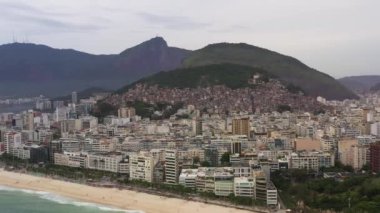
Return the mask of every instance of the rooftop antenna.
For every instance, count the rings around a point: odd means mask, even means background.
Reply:
[[[13,30],[12,33],[12,39],[13,43],[17,43],[16,42],[15,36]]]

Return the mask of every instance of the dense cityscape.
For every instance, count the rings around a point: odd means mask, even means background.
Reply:
[[[204,194],[217,198],[226,197],[246,198],[253,199],[258,209],[265,206],[275,209],[281,209],[285,207],[273,176],[285,171],[304,171],[306,176],[318,179],[329,178],[342,181],[347,178],[380,171],[380,140],[380,98],[379,94],[367,94],[359,100],[329,101],[319,97],[317,103],[330,110],[323,114],[316,114],[299,110],[279,112],[256,113],[246,110],[230,111],[229,115],[216,111],[201,111],[198,105],[185,105],[167,119],[153,120],[139,116],[133,107],[119,107],[117,115],[109,115],[101,119],[90,115],[98,100],[107,94],[102,94],[86,99],[78,100],[77,93],[73,92],[71,101],[51,101],[46,98],[37,99],[35,108],[19,113],[0,113],[0,150],[4,158],[8,159],[8,169],[15,169],[14,159],[21,159],[44,168],[48,165],[79,168],[109,172],[119,175],[122,180],[135,181],[142,183],[178,185],[190,189],[193,193]],[[135,89],[123,96],[127,99],[142,97]],[[188,91],[186,97],[199,96],[198,91],[192,93]],[[230,110],[236,105],[235,100],[230,107],[225,101],[224,106]],[[340,164],[347,170],[333,170]],[[96,180],[98,185],[105,184],[103,180]],[[161,96],[150,96],[164,101]],[[172,94],[165,90],[160,94]],[[109,180],[108,184],[118,184]],[[54,108],[53,112],[44,112]],[[217,97],[218,93],[210,92]],[[251,200],[248,205],[254,205]]]
[[[238,1],[222,0],[213,1],[189,0],[176,1],[158,0],[121,1],[117,0],[102,1],[0,0],[0,92],[0,213],[297,213],[380,213],[380,59],[380,30],[378,26],[380,1],[366,0],[305,1],[301,0],[267,1],[255,0]]]
[[[161,88],[157,86],[138,84],[127,92],[121,95],[117,95],[107,98],[107,102],[117,106],[131,100],[136,100],[154,104],[159,102],[168,103],[181,103],[193,105],[200,110],[206,109],[216,113],[221,113],[236,111],[243,111],[249,113],[256,112],[270,112],[278,110],[278,106],[288,106],[297,111],[302,110],[312,112],[316,112],[327,107],[316,100],[298,93],[291,93],[279,82],[274,79],[266,83],[255,83],[256,88],[246,88],[232,89],[222,85],[202,88],[187,88],[181,89]]]

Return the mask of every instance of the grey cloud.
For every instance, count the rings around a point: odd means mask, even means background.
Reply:
[[[150,24],[158,25],[165,28],[179,30],[187,30],[198,29],[208,27],[212,24],[199,22],[194,21],[187,17],[183,16],[174,16],[158,15],[149,13],[141,12],[136,14]]]
[[[39,25],[48,27],[49,28],[65,30],[81,31],[96,30],[102,29],[104,27],[100,26],[91,24],[80,24],[70,23],[58,20],[51,19],[51,18],[31,17],[22,17],[21,20],[32,22]]]
[[[215,33],[228,33],[245,32],[249,32],[253,31],[253,28],[247,26],[241,25],[235,24],[237,25],[232,25],[220,28],[212,29],[208,30],[208,32]]]
[[[104,23],[106,19],[99,17],[98,18],[94,17],[94,19],[99,19],[99,22],[92,21],[97,24],[80,23],[76,23],[65,20],[60,20],[63,19],[61,16],[69,13],[57,13],[47,12],[38,8],[25,4],[19,4],[6,2],[0,3],[0,10],[2,14],[2,21],[9,21],[19,23],[26,26],[35,25],[41,27],[47,31],[57,31],[61,32],[72,31],[76,32],[83,31],[92,31],[101,29],[106,27],[99,23]],[[59,14],[58,16],[55,14]]]
[[[16,2],[0,2],[0,11],[6,11],[14,13],[23,13],[40,15],[59,16],[68,16],[73,15],[72,13],[62,12],[53,12],[44,10],[33,6],[28,4]]]

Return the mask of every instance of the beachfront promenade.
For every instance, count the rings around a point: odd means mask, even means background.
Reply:
[[[0,185],[33,190],[46,191],[82,201],[95,203],[117,207],[122,209],[133,210],[140,210],[146,213],[191,213],[195,212],[204,213],[214,212],[223,213],[247,213],[253,211],[243,210],[199,202],[168,197],[127,190],[122,190],[115,188],[104,188],[96,187],[57,180],[18,173],[16,173],[0,170]]]

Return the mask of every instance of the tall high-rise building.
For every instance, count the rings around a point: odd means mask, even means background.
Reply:
[[[242,148],[242,142],[239,140],[232,140],[231,143],[231,153],[234,154],[239,153],[240,155]]]
[[[34,114],[33,110],[30,110],[26,112],[23,116],[24,117],[23,122],[23,128],[26,130],[33,130],[34,128]]]
[[[367,120],[368,114],[370,113],[370,109],[368,108],[363,108],[362,111],[362,119],[365,123]]]
[[[179,169],[178,154],[177,150],[166,150],[165,153],[165,182],[170,184],[174,184],[178,183],[179,173]]]
[[[197,118],[193,120],[192,123],[192,127],[193,135],[202,135],[202,129],[203,131],[202,126],[203,124],[201,119],[199,118]]]
[[[250,131],[249,118],[240,118],[238,119],[233,119],[232,124],[232,134],[237,135],[246,135],[248,138],[249,136]]]
[[[13,149],[17,147],[21,147],[22,141],[21,141],[22,139],[21,134],[16,132],[10,131],[12,132],[7,132],[5,133],[4,142],[4,146],[5,152],[9,154],[13,153]]]
[[[377,142],[370,145],[370,165],[372,172],[378,173],[379,171],[380,173],[380,142]]]
[[[148,153],[141,153],[139,154],[130,155],[129,157],[130,175],[130,179],[133,180],[143,180],[149,182],[153,182],[153,173],[155,162],[153,157]]]
[[[54,121],[58,122],[64,120],[68,119],[69,115],[69,109],[66,107],[57,107],[54,113]]]
[[[255,199],[259,200],[266,201],[267,197],[267,179],[265,173],[262,171],[254,171],[253,174],[255,185],[255,191],[254,195]]]
[[[370,131],[371,135],[380,136],[380,122],[377,122],[370,125]]]
[[[78,102],[77,92],[73,91],[72,94],[72,103],[75,104]]]
[[[62,153],[62,145],[61,141],[57,140],[53,141],[51,141],[48,146],[48,151],[49,159],[50,163],[54,164],[55,163],[54,160],[54,153]]]
[[[204,149],[204,157],[205,161],[209,162],[210,166],[214,167],[218,166],[219,162],[219,156],[218,149],[216,147],[212,146],[206,146]]]
[[[252,113],[255,113],[256,111],[255,99],[253,95],[251,95],[250,99],[251,97],[251,107]]]

